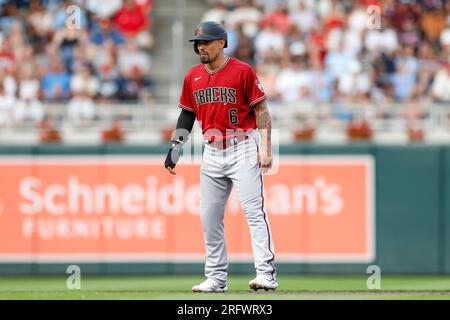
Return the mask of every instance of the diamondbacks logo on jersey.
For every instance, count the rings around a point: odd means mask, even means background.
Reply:
[[[210,87],[205,89],[200,89],[193,92],[193,93],[197,106],[210,103],[220,102],[225,105],[229,103],[236,104],[236,89],[232,88],[224,87]]]

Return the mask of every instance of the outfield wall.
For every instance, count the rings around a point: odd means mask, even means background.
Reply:
[[[110,145],[95,147],[45,146],[4,146],[0,148],[0,175],[2,179],[0,226],[0,274],[37,274],[64,273],[69,264],[79,264],[84,273],[102,274],[115,273],[202,273],[203,249],[199,219],[195,212],[195,200],[198,195],[198,165],[180,165],[178,178],[184,177],[182,191],[190,193],[180,207],[171,202],[154,206],[155,201],[144,201],[153,195],[153,185],[141,191],[130,184],[139,180],[146,172],[161,183],[169,183],[168,187],[158,187],[158,199],[163,189],[169,193],[172,179],[159,164],[163,162],[166,146],[155,147]],[[327,273],[365,273],[367,266],[377,264],[383,273],[450,273],[450,197],[446,196],[450,190],[450,147],[437,145],[383,146],[367,144],[342,146],[292,145],[280,147],[280,169],[277,175],[265,177],[266,208],[270,217],[277,248],[279,272]],[[227,209],[227,239],[232,260],[230,272],[253,272],[247,227],[235,199]],[[130,193],[120,193],[122,201],[112,208],[109,202],[96,209],[64,201],[64,195],[71,192],[60,187],[73,185],[79,190],[88,184],[98,186],[99,182],[122,187]],[[114,209],[107,213],[108,223],[117,223],[125,214],[129,222],[140,218],[136,237],[110,233],[95,234],[95,225],[90,224],[91,232],[84,230],[79,216],[96,222],[109,207]],[[156,216],[162,219],[164,234],[152,232]],[[79,234],[66,238],[63,232],[69,225]],[[48,191],[38,200],[40,189]],[[48,231],[49,227],[56,228],[52,235]]]

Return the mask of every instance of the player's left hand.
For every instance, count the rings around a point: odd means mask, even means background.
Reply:
[[[182,143],[178,141],[172,141],[172,144],[170,148],[166,157],[164,165],[167,170],[172,174],[175,175],[176,173],[174,169],[179,159],[181,150]]]
[[[261,169],[262,174],[265,174],[271,169],[272,165],[272,156],[268,156],[267,153],[262,150],[258,153],[257,158],[257,160],[259,165]]]

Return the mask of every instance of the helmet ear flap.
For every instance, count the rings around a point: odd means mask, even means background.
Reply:
[[[196,42],[195,40],[193,45],[195,53],[199,54],[198,46],[197,41]]]

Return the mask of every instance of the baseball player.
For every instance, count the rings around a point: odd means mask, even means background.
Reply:
[[[181,111],[165,163],[165,167],[173,174],[182,146],[187,140],[196,118],[199,122],[205,141],[200,177],[201,198],[200,203],[200,215],[203,228],[206,251],[205,274],[207,280],[191,288],[195,292],[225,292],[227,288],[227,273],[228,263],[226,245],[224,235],[224,209],[233,184],[250,227],[252,249],[255,261],[256,277],[248,283],[251,289],[275,290],[278,286],[274,264],[274,245],[268,218],[264,208],[263,185],[262,175],[270,169],[272,164],[271,143],[271,118],[265,101],[266,97],[253,69],[248,65],[236,59],[225,56],[223,49],[227,47],[227,34],[222,24],[208,21],[202,23],[196,28],[194,37],[188,41],[193,42],[194,50],[200,57],[200,64],[190,69],[185,77],[179,106]]]

